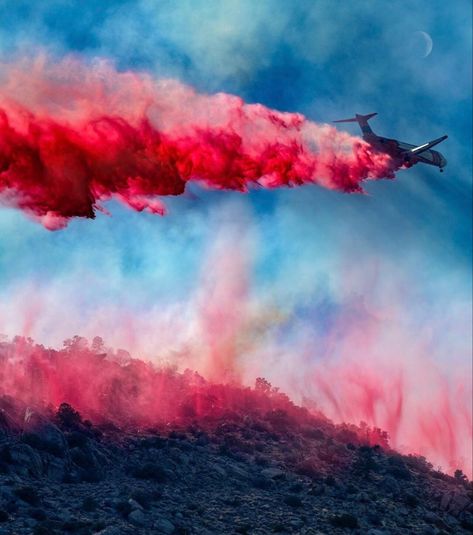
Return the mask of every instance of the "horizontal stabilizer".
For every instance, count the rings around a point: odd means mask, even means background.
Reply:
[[[363,134],[363,137],[369,137],[373,135],[373,132],[371,128],[368,123],[369,119],[378,113],[370,113],[372,114],[363,115],[357,114],[352,118],[333,121],[335,123],[353,122],[357,122],[359,125]]]
[[[352,122],[357,122],[361,124],[364,123],[372,117],[378,114],[377,113],[377,112],[365,115],[361,115],[357,114],[356,115],[355,117],[346,119],[332,121],[335,123]]]
[[[334,120],[333,123],[340,123],[353,122],[357,122],[357,119],[355,118],[348,118],[350,119]]]
[[[409,150],[409,154],[420,154],[430,149],[443,141],[449,137],[445,134],[444,136],[414,148]]]

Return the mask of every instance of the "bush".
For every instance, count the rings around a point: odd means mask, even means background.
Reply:
[[[67,434],[66,435],[66,439],[70,448],[78,447],[80,448],[86,445],[88,441],[88,437],[83,433],[77,431],[73,431]]]
[[[1,448],[0,449],[0,462],[9,463],[13,462],[12,461],[11,453],[10,449],[8,445],[6,445]]]
[[[81,424],[82,420],[80,415],[72,406],[67,403],[62,403],[59,408],[56,414],[56,418],[58,423],[60,427],[73,429],[78,427]]]
[[[415,495],[408,493],[404,496],[404,500],[405,504],[411,507],[415,507],[419,504],[419,500]]]
[[[369,446],[361,446],[358,450],[356,458],[352,466],[354,472],[368,478],[371,471],[375,472],[379,472],[379,467],[374,456],[374,449]]]
[[[167,479],[166,473],[164,469],[158,465],[151,463],[146,463],[142,465],[131,469],[131,475],[136,478],[140,479],[158,481],[156,482],[164,483]]]
[[[95,511],[98,507],[98,503],[93,497],[89,496],[83,500],[82,507],[82,509],[86,512],[91,512]]]
[[[261,476],[258,476],[253,479],[253,486],[258,489],[265,490],[269,490],[273,486],[273,482],[269,479]]]
[[[332,475],[327,475],[324,480],[325,484],[329,486],[336,486],[337,484],[336,480],[335,479]]]
[[[291,507],[301,507],[303,504],[301,499],[299,496],[290,494],[284,497],[284,503],[290,506]]]
[[[255,390],[262,393],[267,395],[271,392],[272,388],[272,387],[271,383],[264,378],[260,377],[258,377],[255,382]]]
[[[358,520],[354,515],[347,513],[343,513],[340,515],[338,515],[331,518],[330,521],[335,527],[355,529],[359,527]]]
[[[29,513],[32,518],[39,521],[43,521],[47,519],[47,516],[44,510],[39,508],[32,508]]]
[[[85,469],[84,469],[80,471],[80,475],[81,481],[88,483],[97,483],[103,480],[104,475],[103,474],[100,470],[93,467]]]
[[[324,432],[321,429],[317,428],[308,428],[310,429],[306,429],[303,431],[303,435],[308,438],[320,440],[322,440],[325,436]]]
[[[454,477],[457,482],[463,485],[466,483],[468,483],[468,479],[466,475],[463,474],[462,470],[458,469],[454,471]]]
[[[119,501],[116,505],[116,510],[120,513],[125,517],[129,516],[128,515],[132,510],[132,508],[128,501]]]
[[[19,498],[28,504],[36,506],[40,503],[40,498],[37,492],[33,487],[29,486],[21,486],[14,489],[14,494]]]
[[[319,471],[315,460],[310,459],[306,459],[296,464],[294,472],[300,475],[306,476],[314,480],[318,480],[321,479],[321,475]]]
[[[388,464],[387,473],[398,479],[401,479],[407,481],[411,479],[411,474],[401,456],[392,456],[388,458]]]

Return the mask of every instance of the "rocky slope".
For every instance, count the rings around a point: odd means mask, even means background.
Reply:
[[[472,486],[459,471],[452,477],[436,471],[422,458],[400,455],[389,449],[384,435],[378,430],[334,425],[320,415],[314,415],[295,406],[261,379],[254,390],[220,385],[198,416],[187,405],[180,413],[180,417],[152,428],[119,427],[109,420],[96,425],[83,419],[70,405],[63,404],[56,413],[50,408],[35,408],[3,395],[0,401],[0,533],[48,535],[58,533],[117,535],[131,533],[162,534],[285,533],[318,534],[356,533],[368,535],[473,533]]]

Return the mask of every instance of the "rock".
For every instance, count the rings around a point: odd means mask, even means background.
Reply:
[[[395,495],[399,494],[400,490],[400,486],[396,479],[392,476],[390,475],[386,475],[379,484],[382,490],[383,490],[393,495]]]
[[[50,454],[42,454],[43,462],[43,473],[50,479],[59,482],[63,482],[67,469],[67,464],[63,458],[57,457]]]
[[[115,526],[109,526],[95,533],[95,535],[123,535],[123,531],[121,527]]]
[[[35,477],[41,476],[43,471],[43,466],[41,458],[37,452],[35,452],[33,448],[26,444],[19,443],[9,446],[9,452],[11,462],[15,464],[15,471],[22,475],[29,475]]]
[[[427,511],[424,515],[424,520],[429,523],[434,524],[438,521],[439,517],[434,513],[430,511]]]
[[[167,519],[165,518],[161,518],[154,522],[153,527],[157,530],[159,534],[168,535],[172,534],[175,530],[175,525]]]
[[[248,472],[238,466],[239,465],[233,464],[228,464],[226,467],[227,471],[231,473],[233,475],[245,479],[249,477],[249,476]]]
[[[146,518],[142,510],[140,509],[134,509],[130,514],[129,512],[128,518],[129,522],[130,522],[136,526],[140,527],[145,525],[146,523]]]
[[[65,437],[61,430],[48,419],[36,412],[27,409],[25,415],[22,440],[27,443],[33,446],[58,456],[63,457],[67,449],[67,442]]]
[[[128,503],[130,506],[132,510],[141,510],[142,512],[143,508],[142,505],[132,498],[131,497],[128,501]]]
[[[209,463],[209,471],[214,472],[216,476],[220,477],[221,478],[225,478],[227,477],[227,473],[223,467],[216,463]]]
[[[440,503],[440,507],[444,510],[446,510],[452,498],[452,497],[451,493],[444,493],[441,498]]]
[[[304,523],[302,519],[298,518],[293,518],[295,519],[290,520],[289,524],[292,528],[296,530],[300,530],[304,525]]]
[[[463,511],[473,506],[472,500],[466,494],[460,493],[455,493],[451,498],[448,506],[448,510],[452,515],[457,516]]]
[[[277,468],[268,468],[261,470],[260,474],[264,477],[266,477],[270,479],[278,479],[283,478],[285,474],[284,473],[281,469]]]

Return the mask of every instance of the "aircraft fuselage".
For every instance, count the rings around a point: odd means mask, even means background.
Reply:
[[[448,138],[447,134],[441,137],[417,146],[412,144],[400,141],[395,139],[382,137],[375,134],[368,123],[368,120],[378,114],[374,113],[366,115],[361,115],[357,114],[352,118],[333,121],[336,123],[357,122],[362,132],[363,139],[377,150],[388,154],[400,164],[409,167],[417,163],[423,163],[438,167],[441,172],[448,162],[441,153],[431,148]]]
[[[438,167],[442,170],[446,166],[447,162],[444,156],[438,151],[431,149],[426,149],[420,154],[411,154],[409,151],[416,148],[416,145],[411,144],[394,139],[382,137],[375,134],[366,133],[362,135],[364,140],[381,152],[385,152],[395,159],[398,159],[409,166],[419,162]]]

